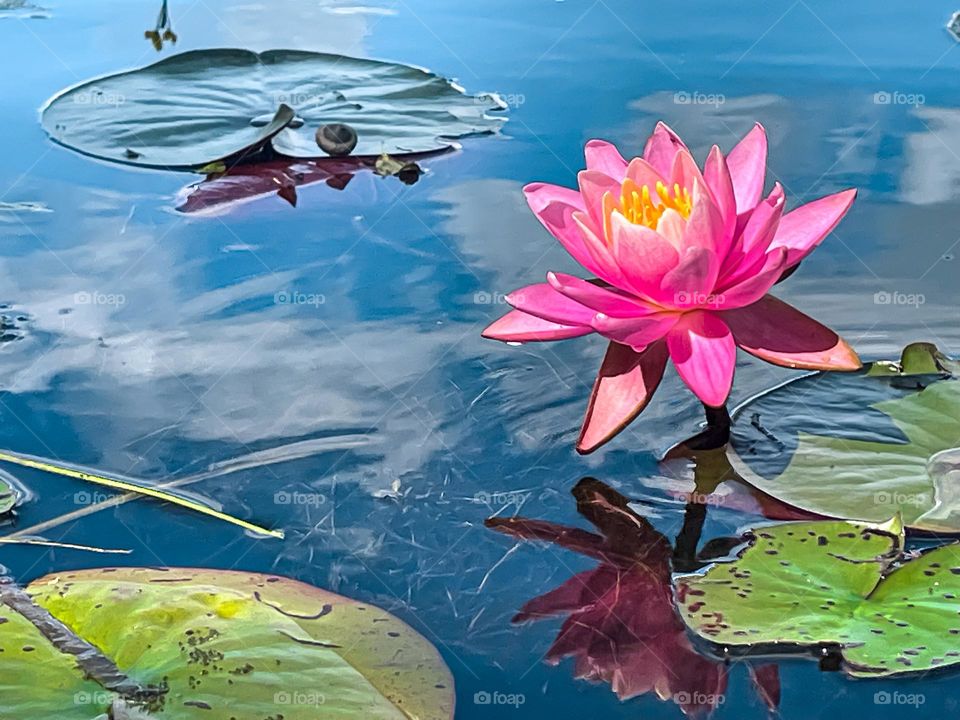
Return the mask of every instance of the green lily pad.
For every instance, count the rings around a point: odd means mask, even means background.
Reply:
[[[316,717],[405,720],[448,720],[453,714],[453,682],[437,650],[407,625],[381,609],[282,577],[216,570],[121,568],[69,572],[36,580],[25,589],[36,605],[68,628],[67,635],[52,643],[42,625],[10,603],[0,604],[0,650],[0,717],[90,720],[120,701],[158,718],[208,718],[212,720],[312,719]],[[97,679],[107,665],[150,693],[132,691]],[[63,649],[71,643],[87,643],[103,654],[101,660]]]
[[[496,131],[504,119],[487,114],[506,107],[496,95],[469,96],[451,81],[419,68],[401,64],[304,51],[277,50],[260,53],[237,49],[213,49],[184,52],[146,67],[81,83],[54,96],[42,110],[41,124],[53,140],[82,153],[116,162],[153,168],[192,169],[252,154],[269,145],[273,151],[291,159],[324,157],[316,142],[316,129],[330,123],[348,123],[360,137],[353,154],[360,156],[425,152],[454,147],[456,137]]]
[[[792,649],[839,649],[845,671],[854,676],[873,677],[928,671],[960,663],[960,615],[957,610],[960,593],[960,543],[954,543],[926,552],[914,559],[903,554],[903,524],[897,518],[880,525],[840,521],[789,523],[757,528],[747,535],[749,544],[734,561],[716,563],[702,575],[688,575],[676,579],[677,593],[684,621],[697,635],[732,651],[779,654]]]
[[[960,534],[960,379],[948,374],[956,365],[931,346],[909,346],[900,362],[874,363],[858,374],[818,373],[799,378],[754,398],[735,410],[729,453],[731,464],[743,480],[787,505],[819,516],[879,522],[899,511],[908,529],[930,533]]]
[[[0,517],[7,514],[15,508],[19,503],[21,499],[20,493],[15,486],[0,476]]]

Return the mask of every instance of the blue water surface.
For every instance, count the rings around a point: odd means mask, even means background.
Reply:
[[[789,206],[855,185],[861,194],[847,220],[778,292],[849,338],[865,358],[895,356],[906,342],[929,339],[950,353],[960,350],[956,247],[960,244],[960,49],[944,28],[951,4],[813,0],[651,3],[634,0],[172,0],[178,51],[205,47],[298,48],[376,57],[421,65],[455,79],[469,91],[497,91],[510,103],[509,120],[500,136],[467,139],[460,152],[427,162],[428,174],[413,187],[361,173],[342,192],[320,184],[301,189],[297,208],[272,195],[212,217],[178,214],[175,198],[190,176],[105,165],[50,143],[38,124],[37,108],[56,91],[90,77],[151,63],[159,56],[143,37],[159,3],[124,0],[41,0],[50,18],[0,17],[3,119],[0,203],[43,202],[52,212],[0,212],[0,294],[20,338],[0,346],[0,446],[156,482],[238,461],[240,468],[190,486],[231,513],[288,532],[286,541],[258,539],[231,526],[146,500],[84,516],[43,531],[51,540],[133,550],[126,557],[3,545],[0,561],[22,583],[60,569],[118,564],[200,566],[280,573],[385,607],[409,622],[439,648],[456,678],[459,718],[677,718],[681,710],[649,693],[622,703],[607,684],[574,679],[570,661],[552,667],[542,661],[560,626],[557,619],[516,627],[509,622],[521,605],[596,563],[559,548],[516,542],[483,527],[485,517],[514,514],[585,527],[568,492],[584,476],[593,476],[638,501],[659,531],[673,538],[684,520],[683,483],[656,462],[659,453],[698,428],[700,408],[672,371],[644,417],[596,455],[581,458],[572,449],[604,343],[588,338],[547,346],[509,347],[480,339],[481,329],[504,311],[503,294],[552,270],[578,271],[527,210],[520,189],[533,179],[573,186],[586,139],[604,137],[635,155],[659,118],[676,128],[701,160],[712,143],[727,149],[758,120],[766,125],[771,143],[768,180],[784,184]],[[955,675],[902,681],[854,682],[799,659],[781,662],[783,718],[942,717],[958,709]],[[13,468],[34,494],[10,529],[23,529],[104,498],[85,483]],[[716,718],[746,720],[768,714],[738,665]],[[733,401],[788,378],[788,372],[741,357]],[[703,540],[731,534],[759,517],[723,505],[709,510]],[[876,703],[877,692],[922,693],[921,707]],[[474,702],[484,692],[523,695],[520,707]],[[877,292],[922,296],[922,304],[877,304]],[[278,292],[322,297],[322,303],[279,303]]]

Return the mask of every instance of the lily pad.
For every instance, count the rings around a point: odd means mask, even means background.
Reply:
[[[878,522],[900,511],[907,528],[922,532],[960,534],[960,379],[948,374],[955,364],[941,355],[917,353],[918,346],[910,346],[899,363],[875,363],[858,374],[821,373],[805,376],[753,398],[735,411],[729,454],[731,464],[743,480],[790,506],[818,516]]]
[[[20,500],[20,494],[15,486],[7,481],[0,475],[0,517],[6,515],[16,507]]]
[[[4,619],[0,639],[0,717],[91,719],[120,701],[158,718],[209,718],[213,720],[280,718],[291,720],[321,717],[405,720],[447,720],[453,715],[453,684],[448,670],[435,649],[411,628],[381,609],[281,577],[229,571],[185,569],[110,568],[63,573],[32,582],[20,596],[0,593],[0,614]],[[24,598],[33,603],[24,611],[17,611]],[[59,622],[67,630],[54,633]]]
[[[749,544],[734,561],[716,563],[703,574],[677,578],[677,596],[685,622],[696,634],[733,652],[781,654],[791,649],[840,652],[843,669],[853,676],[874,677],[927,671],[960,663],[958,599],[960,595],[960,569],[957,555],[960,543],[954,543],[926,552],[914,559],[903,553],[904,528],[899,517],[880,525],[840,521],[789,523],[757,528],[747,535]]]
[[[495,94],[469,96],[452,82],[426,70],[408,65],[315,52],[276,50],[259,53],[237,49],[213,49],[184,52],[146,67],[81,83],[54,96],[43,109],[41,121],[46,132],[57,142],[85,154],[116,162],[152,168],[192,169],[257,153],[265,147],[287,158],[306,159],[325,156],[316,142],[316,130],[330,123],[346,123],[356,131],[359,141],[353,155],[375,157],[383,153],[397,154],[436,151],[454,146],[456,137],[496,131],[504,119],[487,113],[507,107]]]

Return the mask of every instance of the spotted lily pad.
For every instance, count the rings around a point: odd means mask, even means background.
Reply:
[[[748,545],[734,561],[716,563],[704,573],[677,578],[677,596],[685,622],[698,636],[736,652],[777,653],[804,647],[821,653],[829,648],[840,652],[843,669],[853,676],[874,677],[931,670],[960,663],[960,617],[957,599],[960,595],[960,544],[954,543],[926,552],[914,559],[903,554],[903,526],[898,517],[880,525],[839,521],[790,523],[758,528],[747,534]]]
[[[303,51],[277,50],[260,53],[236,49],[215,49],[184,52],[143,68],[85,82],[57,94],[42,110],[42,126],[55,141],[80,152],[111,161],[147,167],[193,170],[216,162],[253,155],[265,147],[287,158],[306,159],[325,156],[316,142],[316,131],[326,124],[345,123],[352,127],[360,138],[353,155],[375,157],[385,152],[395,154],[436,151],[454,146],[456,137],[497,131],[503,119],[488,113],[506,107],[496,95],[469,96],[452,82],[426,70],[402,64]]]
[[[878,522],[899,511],[908,529],[936,533],[960,534],[960,380],[950,373],[956,364],[929,347],[910,346],[899,362],[875,363],[856,374],[819,373],[803,377],[755,397],[736,410],[729,452],[731,464],[742,479],[791,507],[820,516]]]
[[[450,674],[436,650],[408,626],[381,609],[281,577],[215,570],[122,568],[68,572],[36,580],[23,591],[0,584],[0,717],[90,720],[119,702],[159,718],[208,718],[212,720],[312,719],[316,717],[405,720],[448,720],[453,715],[453,687]]]

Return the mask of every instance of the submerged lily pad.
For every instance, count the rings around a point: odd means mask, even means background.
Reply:
[[[790,649],[839,650],[845,671],[854,676],[875,677],[932,670],[960,663],[960,616],[957,611],[960,594],[960,542],[943,546],[912,559],[903,554],[903,527],[898,517],[881,525],[839,521],[792,523],[757,528],[747,535],[749,546],[733,561],[716,563],[701,575],[687,575],[677,579],[677,595],[686,625],[703,638],[733,651],[780,654]]]
[[[731,464],[742,479],[786,504],[815,515],[878,522],[900,511],[907,528],[932,533],[960,533],[960,379],[947,373],[956,365],[935,351],[922,352],[921,346],[910,346],[899,363],[876,363],[857,374],[819,373],[803,377],[754,398],[736,410],[729,452]]]
[[[447,720],[453,716],[453,684],[448,670],[433,646],[405,624],[381,609],[281,577],[215,570],[120,568],[68,572],[34,581],[26,589],[41,614],[47,611],[53,617],[46,623],[33,612],[19,612],[0,587],[0,616],[4,620],[0,637],[0,717],[90,720],[120,701],[148,712],[150,717],[252,720],[266,718],[293,720],[319,717],[406,720]],[[98,660],[76,650],[85,642],[103,654]],[[67,627],[67,637],[48,640],[58,622]]]
[[[506,107],[496,95],[469,96],[451,81],[425,70],[407,65],[314,52],[277,50],[260,53],[237,49],[214,49],[185,52],[140,69],[85,82],[64,91],[48,101],[42,112],[42,126],[55,141],[80,152],[111,161],[153,168],[192,169],[254,153],[267,146],[284,157],[301,159],[326,156],[317,145],[316,132],[323,124],[346,123],[356,131],[359,141],[352,154],[360,156],[425,152],[452,147],[459,136],[496,131],[504,119],[487,114]]]

